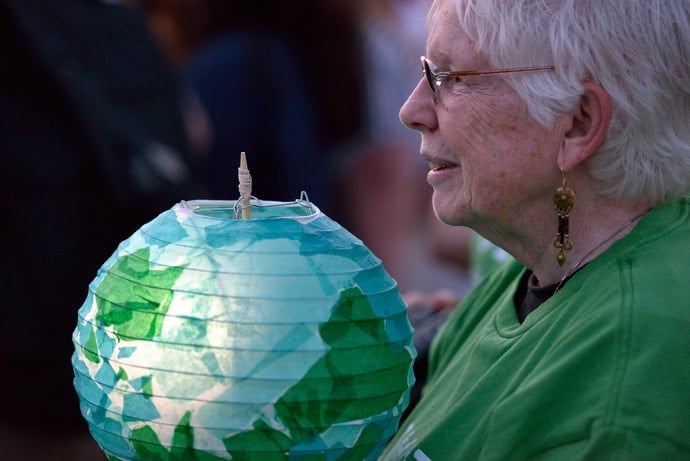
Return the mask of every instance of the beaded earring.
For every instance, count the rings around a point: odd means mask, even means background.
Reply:
[[[554,196],[554,201],[558,214],[558,228],[557,235],[553,243],[554,247],[559,249],[556,259],[559,266],[563,266],[566,260],[565,251],[570,251],[572,247],[569,234],[569,215],[575,203],[575,196],[572,190],[567,187],[565,173],[561,171],[563,178],[562,185],[556,189]]]

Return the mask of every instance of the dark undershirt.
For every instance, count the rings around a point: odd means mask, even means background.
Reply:
[[[574,274],[570,274],[564,281],[541,287],[540,287],[537,279],[531,271],[527,270],[521,279],[514,297],[514,302],[520,324],[523,323],[527,316],[552,296],[554,295],[559,283],[563,286]]]

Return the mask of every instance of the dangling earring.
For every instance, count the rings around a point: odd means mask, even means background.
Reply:
[[[556,259],[559,266],[563,266],[566,260],[565,251],[570,251],[572,248],[569,235],[569,214],[572,209],[575,202],[575,196],[572,190],[567,187],[565,173],[561,170],[563,178],[562,185],[556,189],[554,196],[554,203],[558,212],[558,230],[557,235],[553,243],[554,246],[559,249]]]

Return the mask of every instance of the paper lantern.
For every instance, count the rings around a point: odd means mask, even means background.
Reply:
[[[238,219],[237,202],[200,200],[178,203],[127,238],[99,270],[78,313],[78,324],[73,334],[75,385],[83,415],[93,437],[111,460],[239,460],[306,459],[312,460],[376,459],[395,430],[408,403],[415,352],[406,307],[394,281],[364,244],[304,197],[294,202],[262,202],[252,197],[251,219]]]

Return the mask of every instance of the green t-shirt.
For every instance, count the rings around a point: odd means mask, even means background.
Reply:
[[[508,261],[477,287],[454,312],[436,338],[430,356],[429,380],[423,391],[422,399],[392,440],[381,460],[577,460],[581,459],[660,460],[690,459],[690,198],[651,210],[633,231],[575,274],[562,289],[519,324],[512,298],[525,268],[515,261]]]

